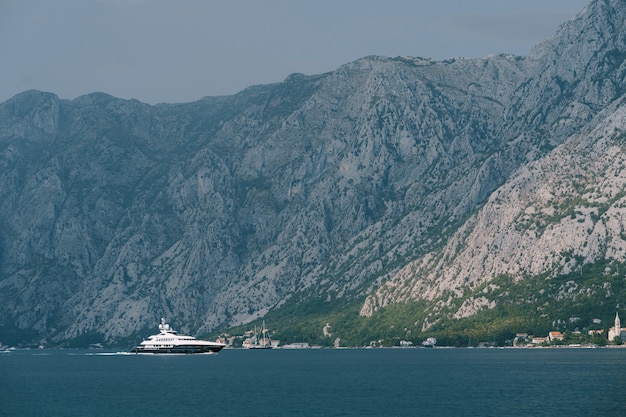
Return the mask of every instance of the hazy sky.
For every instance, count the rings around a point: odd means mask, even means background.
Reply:
[[[333,70],[342,65],[368,55],[398,56],[405,55],[444,59],[455,57],[480,57],[495,53],[525,54],[536,44],[552,35],[560,24],[574,16],[588,4],[587,0],[0,0],[0,102],[24,90],[35,89],[53,92],[63,98],[71,99],[90,92],[102,91],[121,98],[134,98],[149,103],[194,101],[204,96],[233,94],[248,86],[282,81],[290,73],[318,74]]]

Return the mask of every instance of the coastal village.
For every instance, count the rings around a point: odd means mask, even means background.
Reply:
[[[601,342],[599,343],[578,343],[584,336],[581,331],[577,330],[572,331],[568,341],[568,335],[558,331],[550,331],[547,336],[540,336],[530,335],[526,333],[517,333],[513,341],[513,347],[544,347],[549,346],[572,347],[593,347],[600,345],[622,346],[625,339],[626,341],[626,327],[621,327],[621,320],[618,313],[616,313],[614,325],[608,329],[605,336],[605,329],[591,329],[587,330],[587,336],[593,338],[594,342]],[[602,321],[595,317],[593,324],[599,326]]]
[[[521,332],[517,333],[509,346],[520,348],[545,347],[569,347],[573,348],[607,346],[616,346],[626,347],[623,343],[626,339],[626,327],[622,327],[619,313],[616,313],[613,325],[606,331],[601,326],[602,320],[598,318],[593,318],[592,323],[598,329],[588,329],[585,334],[579,330],[568,331],[564,333],[560,331],[550,331],[546,336],[539,336]],[[227,348],[242,348],[246,349],[265,348],[300,349],[320,348],[305,342],[300,342],[281,345],[280,341],[271,338],[264,322],[260,333],[257,329],[245,331],[243,335],[232,335],[228,334],[220,335],[215,341],[225,344]],[[437,339],[433,337],[428,337],[418,345],[406,340],[400,340],[397,347],[406,348],[413,348],[417,347],[428,348],[437,347]],[[385,347],[384,340],[372,340],[366,348],[376,348]],[[495,347],[495,342],[478,342],[475,347],[484,348]],[[342,347],[337,339],[334,344],[335,348]],[[572,317],[570,321],[575,322],[578,318]],[[326,334],[328,324],[324,329]]]

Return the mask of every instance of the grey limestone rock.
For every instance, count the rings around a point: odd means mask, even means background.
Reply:
[[[30,330],[56,343],[83,335],[100,334],[109,342],[152,328],[159,317],[168,316],[186,332],[201,332],[253,320],[289,302],[309,298],[357,300],[378,290],[364,306],[364,313],[392,302],[429,296],[462,278],[464,268],[492,274],[509,252],[470,253],[461,240],[495,240],[493,228],[523,208],[531,216],[547,208],[537,202],[500,213],[491,208],[495,198],[513,202],[521,191],[536,188],[546,178],[528,174],[574,157],[566,153],[585,132],[594,132],[586,140],[608,141],[596,151],[599,159],[575,160],[578,166],[597,163],[622,148],[608,144],[618,133],[598,134],[604,125],[617,129],[626,75],[624,35],[625,8],[620,0],[596,0],[526,57],[500,55],[477,59],[432,60],[412,57],[366,57],[322,75],[294,74],[281,83],[251,87],[229,97],[208,97],[193,103],[150,105],[95,93],[69,101],[38,91],[28,91],[0,104],[0,304],[0,328]],[[621,245],[609,231],[618,220],[616,216],[594,234],[596,242],[585,256],[621,256]],[[437,249],[451,255],[436,266],[445,270],[426,284],[410,272],[432,264]],[[464,305],[461,317],[489,304],[478,298]],[[530,254],[546,242],[528,238],[518,243]],[[601,194],[620,186],[616,181],[596,190]],[[545,268],[522,263],[519,268]],[[562,250],[558,244],[541,250]],[[453,263],[464,258],[463,269]]]

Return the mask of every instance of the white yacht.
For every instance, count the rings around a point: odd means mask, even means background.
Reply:
[[[173,354],[215,353],[219,352],[226,345],[221,343],[199,340],[194,337],[178,334],[166,323],[163,317],[159,326],[160,333],[156,335],[151,335],[139,345],[132,349],[130,353],[151,353],[156,354],[160,353]]]

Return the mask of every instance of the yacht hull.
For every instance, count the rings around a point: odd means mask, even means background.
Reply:
[[[139,346],[132,349],[130,353],[143,354],[187,354],[218,353],[224,346],[186,346],[162,347],[158,348],[146,347]]]

